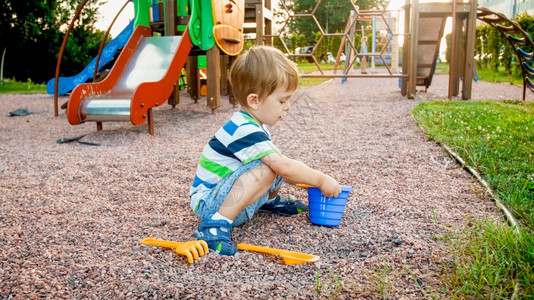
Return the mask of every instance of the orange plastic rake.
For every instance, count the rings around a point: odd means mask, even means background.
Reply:
[[[166,248],[171,248],[175,249],[175,252],[179,254],[184,255],[187,257],[189,263],[191,264],[201,256],[210,251],[207,244],[205,241],[201,240],[182,242],[176,242],[172,241],[160,240],[152,238],[146,238],[140,243],[147,245],[160,246]]]

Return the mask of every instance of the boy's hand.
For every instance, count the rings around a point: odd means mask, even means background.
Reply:
[[[341,192],[341,187],[339,183],[333,178],[327,175],[324,175],[324,180],[322,184],[318,187],[321,191],[324,196],[327,197],[337,197]]]
[[[261,158],[262,162],[268,166],[277,174],[284,178],[289,182],[306,184],[318,187],[325,197],[337,197],[341,192],[341,187],[335,179],[319,171],[312,169],[303,163],[299,161],[289,158],[278,152],[273,152]]]

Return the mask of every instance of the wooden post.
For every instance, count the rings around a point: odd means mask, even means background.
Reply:
[[[187,90],[191,98],[196,102],[197,102],[200,97],[200,79],[198,73],[198,56],[189,56],[186,63]]]
[[[222,54],[220,60],[220,94],[225,96],[229,94],[229,83],[228,74],[229,56],[225,54]]]
[[[408,87],[407,96],[409,99],[413,99],[416,93],[417,71],[418,34],[419,28],[419,0],[412,0],[411,10],[410,14],[411,18],[410,29],[410,46],[408,72]]]
[[[149,134],[154,135],[154,121],[153,108],[149,108],[147,112],[147,120],[148,130]]]
[[[264,44],[272,46],[273,44],[273,37],[271,37],[272,33],[273,33],[272,26],[272,19],[273,17],[271,4],[271,0],[262,0],[263,4],[262,4],[265,9],[261,11],[263,11],[264,29],[264,35],[268,35],[268,37],[264,38]],[[267,14],[266,12],[268,12],[268,16]]]
[[[399,37],[396,35],[391,34],[391,55],[390,59],[391,63],[391,67],[393,74],[398,74],[399,72]],[[397,14],[394,18],[395,29],[394,33],[398,33],[400,27],[398,22],[400,21],[399,18],[399,13],[397,13]]]
[[[411,11],[410,0],[405,0],[405,5],[404,32],[405,34],[404,38],[402,62],[402,74],[404,75],[408,74],[409,70],[408,66],[409,66],[410,62],[409,57],[410,59],[410,51],[411,51],[410,47],[411,43],[411,34],[406,34],[410,32],[410,13]],[[401,95],[406,96],[408,87],[408,77],[403,77],[401,80]]]
[[[207,64],[206,62],[207,72],[207,85],[208,89],[207,96],[207,104],[211,109],[214,114],[216,107],[217,109],[220,105],[220,51],[217,45],[214,45],[211,49],[207,50],[206,54]]]
[[[474,53],[476,34],[477,7],[477,0],[470,0],[470,10],[467,18],[466,27],[466,44],[464,53],[466,59],[464,69],[464,78],[462,90],[462,99],[467,100],[471,98],[472,84],[473,79],[474,59]]]
[[[178,79],[176,83],[174,85],[173,92],[172,90],[171,96],[168,101],[169,103],[172,107],[173,108],[180,103],[180,95],[179,97],[180,89],[180,79]]]
[[[265,23],[263,7],[264,7],[264,1],[262,0],[261,3],[255,5],[256,21],[256,45],[264,45],[264,29]]]
[[[233,92],[231,84],[229,82],[228,87],[229,102],[235,107],[238,103],[237,100],[234,95]],[[236,58],[235,56],[231,56],[230,58],[229,56],[229,61],[228,68],[230,68],[235,60],[236,60]]]
[[[102,131],[103,129],[103,124],[100,120],[99,122],[96,122],[97,127],[97,131]]]
[[[457,30],[457,26],[456,22],[457,18],[456,13],[456,2],[457,1],[453,0],[452,7],[452,21],[451,46],[449,66],[449,78],[448,95],[448,99],[451,100],[453,96],[454,92],[454,85],[456,69],[455,70],[456,52],[457,50],[455,46],[456,40]]]
[[[165,36],[173,36],[177,35],[176,13],[177,11],[176,0],[165,1],[165,21],[166,25],[165,30]],[[179,77],[176,83],[175,83],[173,91],[169,99],[168,98],[168,103],[174,108],[179,102]]]
[[[164,15],[165,11],[164,4],[162,0],[159,0],[158,5],[158,9],[160,21],[161,21]]]
[[[453,50],[455,54],[452,60],[453,65],[454,64],[453,70],[454,70],[453,76],[452,89],[452,96],[459,96],[459,91],[462,69],[462,61],[463,37],[463,21],[458,15],[452,19],[454,20],[453,25],[453,32],[455,31],[457,35],[453,36]],[[456,3],[456,1],[453,2]]]

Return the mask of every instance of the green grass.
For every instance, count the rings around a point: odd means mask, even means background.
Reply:
[[[40,93],[46,93],[46,84],[38,84],[34,83],[29,80],[25,82],[16,81],[12,79],[8,79],[0,82],[0,94],[17,94]]]
[[[343,284],[330,268],[327,268],[328,272],[328,281],[324,282],[321,279],[321,274],[320,269],[317,269],[316,278],[316,282],[315,291],[319,299],[336,299],[343,292],[344,288]]]
[[[437,141],[448,145],[463,158],[467,164],[479,172],[523,225],[523,230],[517,237],[508,228],[493,224],[477,225],[469,231],[465,232],[454,251],[457,260],[452,268],[455,272],[451,274],[452,290],[459,293],[460,298],[470,297],[509,298],[514,292],[517,282],[521,289],[516,292],[524,298],[534,297],[534,272],[530,269],[534,267],[534,193],[534,104],[515,101],[467,102],[447,101],[421,102],[414,108],[413,113],[423,130],[431,137]],[[518,246],[522,249],[510,249]],[[465,244],[463,249],[460,244]]]
[[[506,73],[503,67],[499,67],[498,71],[497,72],[493,70],[487,69],[483,69],[479,68],[477,71],[480,80],[491,82],[507,82],[513,84],[519,85],[523,85],[523,80],[521,76],[519,75],[513,75],[511,76],[507,74]]]
[[[299,87],[308,87],[320,84],[329,80],[331,79],[329,78],[300,78],[299,83]],[[307,63],[302,62],[304,63],[298,63],[298,68],[300,73],[303,74],[309,74],[314,72],[318,72],[318,67],[314,64],[316,63]],[[324,70],[332,70],[334,65],[334,64],[330,63],[332,64],[321,64],[321,68]]]
[[[449,64],[447,63],[439,63],[436,65],[435,74],[449,74]]]
[[[302,63],[298,63],[298,68],[302,75],[303,74],[307,74],[318,71],[318,69],[315,63],[301,62]],[[321,68],[324,70],[332,70],[333,68],[333,64],[321,64]]]
[[[490,82],[500,82],[509,83],[517,85],[522,85],[523,83],[522,77],[518,73],[511,76],[507,75],[503,67],[500,67],[497,72],[493,70],[488,69],[484,69],[478,68],[477,72],[479,80]],[[328,80],[329,79],[315,78],[302,78],[299,87],[307,87],[319,84]],[[313,72],[318,71],[317,66],[313,63],[299,63],[298,67],[301,74],[308,74]],[[435,74],[441,75],[445,74],[449,74],[449,63],[438,63],[436,66]],[[334,65],[332,64],[321,64],[321,68],[324,70],[332,70]],[[342,71],[343,65],[341,65],[337,68]],[[358,69],[358,66],[354,67]]]
[[[503,67],[500,67],[498,71],[478,68],[477,73],[479,80],[490,82],[500,82],[509,83],[517,85],[522,85],[523,81],[520,74],[514,74],[510,76],[506,73]],[[298,67],[301,74],[307,74],[318,71],[317,66],[313,63],[309,63],[299,63]],[[328,80],[329,79],[315,78],[302,78],[299,87],[307,87],[319,84]],[[438,63],[436,66],[435,74],[441,75],[445,74],[449,74],[449,63]],[[335,64],[321,64],[321,68],[324,70],[332,70],[334,65]],[[343,65],[341,64],[338,68],[338,70],[343,70]],[[355,68],[359,68],[357,63]]]
[[[510,102],[472,102],[438,101],[420,103],[414,110],[414,114],[423,129],[433,138],[450,146],[471,166],[483,175],[510,209],[519,217],[524,225],[534,230],[534,103]]]
[[[453,254],[453,258],[443,263],[442,280],[447,287],[448,299],[532,299],[534,295],[534,236],[523,230],[516,234],[507,224],[497,224],[488,220],[478,221],[469,220],[469,224],[462,232],[442,238],[449,245],[449,251]]]
[[[318,85],[327,81],[331,79],[329,78],[300,78],[299,83],[299,87],[304,88],[313,86]]]
[[[370,288],[376,291],[379,295],[380,299],[388,299],[388,298],[392,292],[393,288],[392,281],[392,277],[394,277],[393,273],[393,269],[390,265],[390,261],[381,261],[375,269],[371,272],[367,272],[367,276],[369,280],[370,284]]]
[[[46,93],[46,84],[37,84],[30,81],[24,82],[17,81],[10,79],[4,81],[0,81],[0,94],[6,94],[10,93],[14,94],[33,93]],[[329,78],[302,78],[301,77],[299,87],[308,87],[320,84],[331,79]],[[313,63],[299,63],[298,65],[299,71],[303,74],[307,74],[318,71],[317,66]],[[328,64],[325,63],[320,65],[323,70],[332,70],[334,65],[333,63]],[[342,68],[342,65],[339,67]]]
[[[510,76],[506,73],[503,67],[499,67],[497,72],[493,70],[489,69],[477,68],[477,74],[480,80],[490,82],[501,82],[514,84],[519,85],[523,85],[523,80],[520,74],[514,74]],[[437,63],[435,74],[449,74],[449,63]]]

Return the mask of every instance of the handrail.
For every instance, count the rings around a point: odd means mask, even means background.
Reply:
[[[128,4],[131,0],[126,0],[125,4],[122,7],[116,15],[109,26],[102,40],[98,53],[95,65],[93,78],[93,82],[96,81],[96,78],[98,70],[99,63],[102,51],[104,47],[106,41],[109,35],[110,31],[119,15],[121,14],[124,9]]]
[[[58,110],[58,88],[59,74],[61,63],[62,58],[65,47],[71,31],[72,31],[75,22],[78,18],[81,12],[81,11],[88,1],[89,0],[84,0],[79,6],[77,9],[74,17],[69,25],[61,46],[60,51],[58,55],[58,59],[57,63],[55,76],[54,95],[54,106],[55,114],[56,118],[59,115]]]
[[[526,89],[527,85],[534,93],[534,89],[531,84],[532,82],[529,77],[531,74],[526,67],[531,61],[530,55],[515,44],[534,46],[534,42],[528,33],[516,22],[507,18],[504,14],[492,11],[484,7],[478,7],[477,19],[485,22],[502,34],[511,45],[519,60],[519,63],[522,71],[523,83],[523,94],[522,100],[526,101]],[[515,36],[508,32],[518,33],[521,36]],[[504,25],[500,22],[506,23]]]

